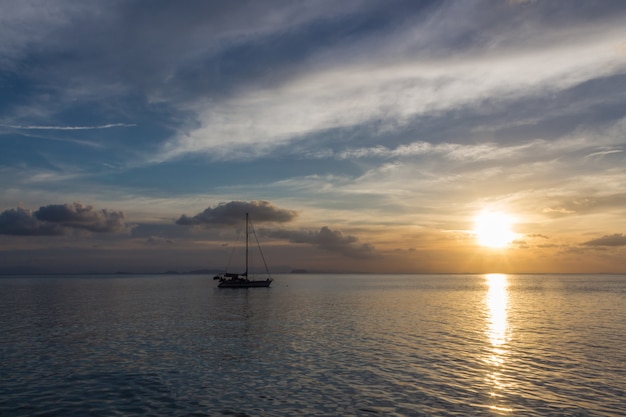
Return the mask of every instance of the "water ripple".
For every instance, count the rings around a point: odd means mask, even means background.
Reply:
[[[280,277],[272,289],[229,291],[212,289],[210,280],[197,277],[21,278],[0,280],[2,382],[0,386],[0,416],[146,415],[151,416],[303,416],[624,416],[623,403],[626,387],[626,351],[622,345],[626,327],[626,281],[625,277],[541,276],[291,276]]]

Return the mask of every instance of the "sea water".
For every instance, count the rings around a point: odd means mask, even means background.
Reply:
[[[626,416],[626,276],[612,275],[332,275],[277,275],[271,288],[218,289],[210,277],[189,275],[0,277],[0,416],[221,416],[611,416]]]

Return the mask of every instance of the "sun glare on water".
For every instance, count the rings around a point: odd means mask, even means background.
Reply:
[[[481,246],[493,248],[503,248],[509,245],[515,239],[516,235],[512,229],[515,220],[510,216],[503,213],[484,211],[477,215],[474,220],[474,233],[478,242]]]

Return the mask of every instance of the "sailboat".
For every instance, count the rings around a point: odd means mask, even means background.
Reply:
[[[269,287],[273,280],[270,275],[268,268],[259,243],[250,220],[247,212],[245,217],[246,223],[246,231],[245,268],[245,272],[241,273],[230,273],[226,272],[215,276],[214,279],[219,281],[218,288],[241,288],[264,287]],[[264,280],[257,280],[248,278],[249,264],[249,241],[250,229],[252,229],[261,257],[263,261],[268,278]]]

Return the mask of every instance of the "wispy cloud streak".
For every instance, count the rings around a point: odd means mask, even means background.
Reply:
[[[432,117],[474,106],[487,108],[498,104],[560,92],[593,79],[619,74],[626,70],[626,62],[615,48],[626,36],[626,29],[600,30],[591,24],[574,32],[561,28],[543,30],[550,42],[541,43],[533,33],[493,34],[502,45],[465,51],[454,54],[441,46],[444,39],[433,39],[435,53],[416,39],[415,28],[402,28],[378,42],[370,55],[339,61],[321,60],[313,72],[302,71],[279,85],[243,89],[225,99],[199,102],[195,109],[197,116],[196,126],[171,139],[162,150],[161,158],[167,159],[201,151],[211,158],[240,159],[244,155],[261,156],[269,154],[279,147],[307,140],[312,135],[322,135],[329,130],[351,128],[376,123],[383,126],[383,133],[402,130],[418,117]],[[340,56],[344,47],[344,56],[354,55],[353,50],[364,51],[372,47],[370,38],[356,44],[339,47],[320,56]],[[447,25],[433,16],[425,26]],[[382,43],[395,46],[388,52]]]
[[[136,124],[117,123],[111,124],[91,126],[56,126],[34,125],[10,125],[4,124],[0,125],[0,126],[14,129],[29,130],[61,130],[65,131],[78,130],[86,130],[105,129],[121,127],[133,127],[137,126]]]

